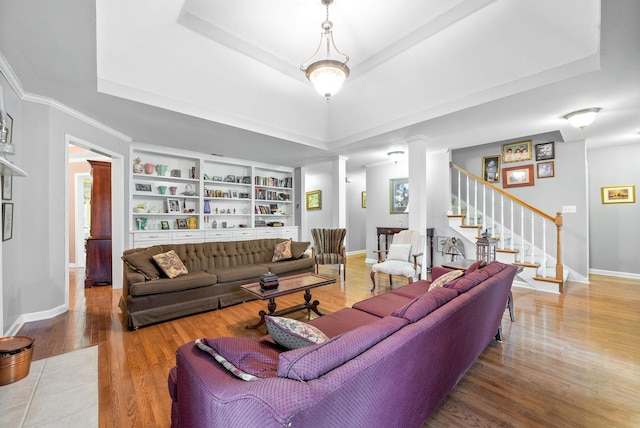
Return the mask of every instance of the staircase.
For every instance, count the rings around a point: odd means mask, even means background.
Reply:
[[[560,213],[551,216],[517,198],[456,165],[451,162],[452,174],[452,210],[449,216],[449,225],[457,234],[474,247],[477,240],[486,229],[492,238],[498,241],[496,259],[501,262],[517,265],[522,268],[514,281],[514,285],[542,291],[561,293],[569,271],[561,262],[561,235],[562,217]]]

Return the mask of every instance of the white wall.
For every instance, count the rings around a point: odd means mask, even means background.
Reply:
[[[366,208],[362,208],[361,203],[361,193],[366,190],[366,174],[359,175],[349,175],[349,181],[346,185],[347,225],[347,235],[346,240],[348,249],[350,253],[366,250]]]

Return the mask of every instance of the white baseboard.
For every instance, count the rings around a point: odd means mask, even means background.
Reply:
[[[636,273],[629,273],[625,272],[611,271],[596,269],[590,269],[588,273],[592,274],[608,276],[624,278],[636,279],[640,279],[640,274]]]
[[[53,318],[58,315],[62,314],[68,311],[69,309],[67,305],[61,305],[57,307],[46,311],[37,312],[25,314],[20,315],[12,325],[5,333],[6,336],[11,336],[16,335],[25,323],[30,322]]]

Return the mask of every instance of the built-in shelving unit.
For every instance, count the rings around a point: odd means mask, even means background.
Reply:
[[[298,238],[298,228],[294,224],[294,196],[293,173],[291,168],[272,166],[234,159],[229,159],[165,149],[144,145],[135,145],[132,150],[130,205],[132,210],[130,227],[132,247],[142,247],[165,243],[239,240],[275,237]]]

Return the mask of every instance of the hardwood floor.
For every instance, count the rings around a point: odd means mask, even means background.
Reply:
[[[562,296],[513,288],[516,322],[511,324],[507,311],[503,320],[504,343],[492,342],[441,405],[425,423],[424,427],[496,426],[593,427],[639,427],[640,421],[640,281],[593,275],[590,284],[568,283]],[[72,271],[71,311],[52,319],[25,324],[18,334],[36,337],[34,360],[99,344],[100,427],[167,427],[170,423],[170,401],[166,384],[167,373],[175,361],[174,352],[179,345],[199,337],[233,336],[260,336],[265,330],[246,330],[245,325],[254,321],[266,302],[256,301],[131,331],[124,330],[118,303],[120,292],[109,287],[82,288],[83,271]],[[348,256],[348,280],[312,290],[313,297],[319,299],[321,312],[332,312],[370,296],[369,267],[364,264],[364,255]],[[302,296],[285,296],[276,302],[282,307],[300,303]],[[385,275],[378,275],[380,293],[388,290],[388,281]],[[321,266],[321,273],[339,275],[331,266]],[[300,312],[289,316],[304,320],[307,314]],[[394,288],[405,282],[397,279]]]

